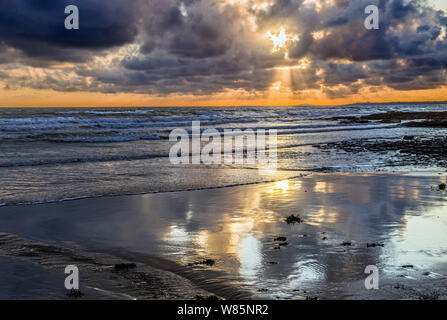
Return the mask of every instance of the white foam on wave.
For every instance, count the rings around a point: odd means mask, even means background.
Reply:
[[[77,142],[96,143],[119,142],[126,142],[144,140],[161,140],[160,136],[156,135],[149,135],[145,136],[120,136],[98,137],[79,137],[57,138],[49,138],[45,140],[56,142]]]
[[[231,118],[208,116],[202,116],[198,117],[190,116],[174,116],[172,117],[156,117],[134,118],[91,118],[69,117],[39,117],[17,118],[13,119],[7,118],[0,118],[0,131],[7,132],[45,130],[56,130],[73,127],[77,128],[82,126],[86,129],[91,128],[99,128],[122,129],[141,127],[184,127],[191,126],[191,122],[199,120],[206,125],[219,125],[231,123],[254,123],[258,120],[247,118]]]

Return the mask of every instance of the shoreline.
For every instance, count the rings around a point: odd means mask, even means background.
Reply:
[[[426,176],[437,177],[441,174],[447,172],[447,168],[441,171],[427,171],[422,168],[417,168],[420,170],[412,171],[397,170],[395,171],[380,170],[374,171],[335,171],[333,167],[320,167],[322,168],[296,170],[292,169],[280,169],[276,170],[285,173],[291,172],[298,173],[298,175],[278,177],[274,179],[224,185],[201,187],[163,190],[147,191],[132,193],[101,195],[83,196],[53,200],[46,200],[34,202],[12,203],[0,203],[0,208],[5,207],[13,207],[22,206],[26,207],[76,201],[90,199],[117,198],[121,197],[138,196],[172,193],[224,189],[245,186],[257,185],[297,179],[316,174],[325,173],[323,174],[345,175],[378,175],[382,174],[397,175]],[[339,147],[339,144],[328,144],[324,143],[321,148],[325,149],[330,148]],[[245,168],[241,170],[260,170],[257,168]]]
[[[167,190],[155,191],[147,191],[135,193],[131,193],[111,195],[104,195],[82,196],[71,198],[62,199],[54,200],[47,200],[39,202],[11,203],[0,203],[0,207],[28,206],[32,206],[66,202],[76,201],[88,199],[95,199],[108,198],[121,197],[132,196],[147,195],[169,193],[185,192],[189,192],[205,190],[211,190],[229,188],[270,183],[286,180],[290,180],[300,178],[305,176],[310,175],[315,172],[322,172],[318,170],[310,170],[307,172],[304,170],[278,170],[278,171],[299,173],[299,175],[294,175],[294,176],[278,178],[271,180],[265,180],[242,183],[204,187],[188,188]],[[258,170],[258,168],[249,169],[245,168],[242,170]]]

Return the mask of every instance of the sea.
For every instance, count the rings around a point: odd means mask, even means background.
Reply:
[[[305,172],[326,171],[342,172],[415,171],[446,171],[435,163],[431,166],[408,163],[399,158],[398,154],[362,152],[354,154],[338,150],[324,150],[314,147],[319,144],[360,139],[393,140],[408,135],[424,138],[447,134],[447,130],[438,128],[407,128],[401,123],[382,123],[376,120],[365,123],[352,123],[330,119],[342,116],[357,116],[394,111],[447,111],[447,103],[398,103],[392,104],[360,104],[340,106],[252,107],[182,107],[175,108],[159,107],[135,108],[0,108],[0,206],[36,204],[85,198],[212,188],[256,183],[289,177]],[[174,143],[168,139],[173,129],[184,129],[190,132],[193,121],[200,121],[201,130],[216,129],[221,132],[226,129],[255,129],[276,130],[278,163],[276,177],[261,176],[255,165],[241,165],[173,165],[169,158],[169,152]]]

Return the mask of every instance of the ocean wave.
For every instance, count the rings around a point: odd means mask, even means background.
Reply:
[[[122,161],[128,161],[147,160],[157,158],[165,158],[169,157],[169,154],[156,153],[150,154],[130,156],[113,156],[91,157],[80,158],[60,159],[48,159],[30,160],[26,160],[14,159],[14,162],[6,162],[0,163],[0,168],[30,167],[36,166],[55,165],[59,165],[81,163],[109,162]]]
[[[150,120],[150,118],[91,118],[69,117],[28,117],[24,118],[0,118],[0,123],[2,130],[4,126],[36,126],[41,125],[64,124],[69,124],[98,123],[104,122],[111,123],[125,123],[144,122]]]
[[[201,121],[202,124],[210,126],[213,125],[253,123],[259,122],[255,119],[237,118],[232,119],[228,118],[179,116],[173,117],[125,118],[88,118],[66,117],[51,117],[19,118],[15,119],[5,118],[0,118],[0,132],[17,132],[43,130],[45,131],[66,129],[70,128],[74,130],[75,128],[88,129],[102,128],[111,129],[153,128],[161,128],[184,127],[191,126],[192,121]]]
[[[127,114],[134,115],[149,114],[151,110],[129,110],[107,111],[89,110],[61,111],[57,112],[58,116],[48,117],[0,118],[0,140],[2,132],[52,131],[69,130],[114,129],[121,130],[143,128],[189,128],[193,121],[200,121],[202,127],[213,126],[233,125],[233,127],[242,127],[241,124],[259,123],[258,129],[276,129],[280,130],[291,129],[298,129],[322,127],[337,127],[343,124],[303,124],[303,121],[308,121],[336,111],[334,110],[287,110],[253,111],[246,111],[234,110],[230,111],[214,110],[192,110],[185,114],[181,115],[170,110],[164,116],[156,115],[141,117],[118,117]],[[104,117],[83,117],[82,114],[98,115]],[[76,115],[63,117],[59,114]],[[111,115],[114,117],[108,117],[104,115]],[[329,121],[322,118],[321,121]]]
[[[162,138],[157,135],[148,135],[146,136],[120,136],[98,137],[71,137],[61,138],[63,137],[57,138],[48,138],[44,139],[45,141],[52,142],[75,143],[107,143],[122,142],[126,142],[144,140],[159,140]]]
[[[27,118],[0,118],[0,131],[14,131],[35,129],[42,128],[58,129],[69,124],[76,124],[78,121],[78,119],[74,117],[53,117],[49,118],[45,117],[29,117]]]
[[[284,131],[280,133],[278,131],[278,134],[298,134],[319,133],[331,132],[350,131],[375,130],[380,129],[390,129],[399,127],[400,125],[393,124],[391,125],[379,125],[361,126],[351,127],[353,126],[345,127],[338,127],[330,129],[324,128],[322,128],[314,130],[294,130]]]
[[[107,132],[94,132],[90,131],[80,132],[74,132],[62,131],[60,132],[50,132],[42,133],[6,135],[0,135],[0,142],[18,143],[21,142],[36,142],[38,141],[56,143],[110,143],[127,142],[147,140],[156,140],[167,139],[168,137],[164,137],[154,133],[144,132],[140,133],[136,132],[130,132],[127,134],[119,134],[115,131]]]
[[[241,130],[243,135],[245,129],[252,129],[256,134],[256,130],[277,130],[278,135],[298,134],[319,133],[328,132],[349,131],[364,130],[385,129],[396,128],[400,126],[399,124],[387,124],[381,125],[371,124],[369,125],[354,125],[356,126],[348,125],[313,125],[305,126],[301,125],[287,126],[264,126],[249,128],[217,128],[215,129],[222,133],[225,130],[233,130],[234,133],[228,132],[229,135],[238,135],[237,129]],[[200,133],[203,133],[207,128],[201,128]],[[190,129],[185,130],[190,134],[192,134],[192,130]]]
[[[183,128],[190,134],[192,134],[191,122],[176,122],[167,124],[168,123],[159,124],[157,123],[125,126],[110,124],[96,124],[88,126],[79,126],[73,129],[69,128],[54,130],[50,129],[47,131],[32,130],[32,133],[16,134],[7,133],[5,134],[0,133],[0,142],[27,142],[40,141],[56,143],[109,143],[128,142],[144,140],[156,140],[167,139],[172,129],[177,128]],[[235,126],[233,122],[219,121],[201,122],[201,134],[211,126],[227,124],[223,127],[215,127],[219,132],[230,131],[229,135],[237,135],[238,129],[244,132],[248,129],[254,130],[277,130],[277,135],[303,134],[347,131],[371,130],[380,129],[387,129],[399,127],[399,124],[381,124],[377,123],[363,124],[339,124],[323,123],[315,124],[303,123],[291,125],[277,125]]]

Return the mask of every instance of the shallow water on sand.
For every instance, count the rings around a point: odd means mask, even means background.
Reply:
[[[268,298],[295,298],[311,296],[326,298],[387,298],[399,296],[395,284],[401,281],[409,281],[416,289],[435,279],[444,279],[447,275],[447,194],[434,188],[440,183],[446,181],[446,176],[422,176],[395,174],[315,174],[304,177],[278,182],[219,189],[81,200],[69,202],[32,206],[0,207],[0,232],[7,232],[38,240],[69,241],[101,248],[118,248],[165,257],[185,265],[209,259],[215,260],[215,266],[195,266],[190,268],[221,270],[220,281],[246,288],[255,294]],[[367,265],[377,265],[383,286],[375,293],[364,289],[365,269]],[[288,225],[282,220],[290,214],[300,215],[304,220],[302,224]],[[286,236],[288,244],[276,249],[278,242],[273,239]],[[371,242],[382,243],[383,247],[366,247]],[[340,245],[347,241],[351,242],[350,246]]]

